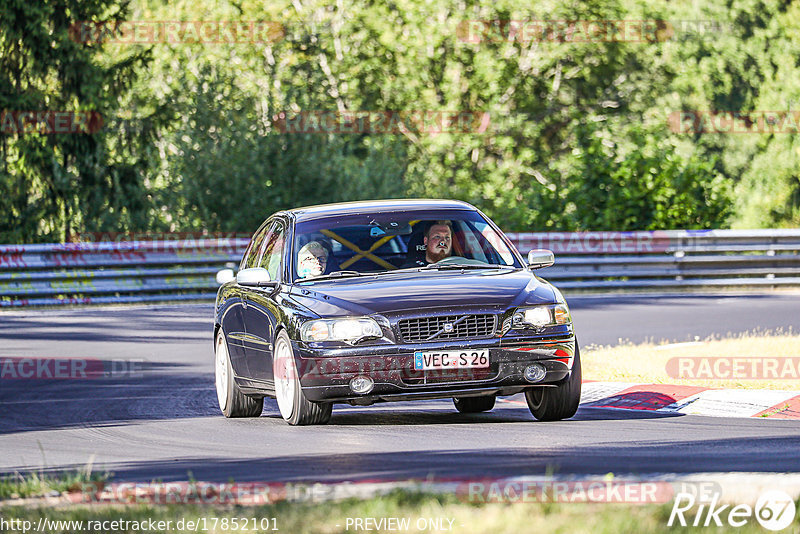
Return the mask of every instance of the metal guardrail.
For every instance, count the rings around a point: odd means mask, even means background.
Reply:
[[[712,287],[761,287],[800,286],[800,229],[735,231],[731,230],[626,232],[514,233],[507,234],[523,254],[533,248],[549,248],[556,254],[556,265],[536,272],[565,290],[587,290],[662,289]],[[119,303],[177,300],[206,300],[214,298],[217,287],[214,274],[228,262],[238,263],[248,243],[247,239],[238,238],[17,245],[0,245],[0,308],[45,305]]]
[[[519,249],[546,248],[553,250],[556,256],[556,265],[537,272],[563,289],[607,290],[649,288],[653,289],[715,287],[759,287],[800,286],[800,229],[780,230],[723,230],[628,232],[600,232],[509,234]]]
[[[218,286],[215,279],[216,272],[229,262],[238,263],[249,241],[241,238],[191,239],[173,240],[73,243],[0,246],[0,307],[16,307],[46,305],[122,303],[175,300],[207,300],[215,297]]]

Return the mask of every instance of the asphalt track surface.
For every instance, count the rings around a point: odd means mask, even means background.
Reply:
[[[555,474],[631,474],[721,472],[800,472],[800,421],[708,417],[583,407],[572,420],[549,423],[535,422],[524,404],[500,401],[490,414],[458,415],[449,400],[394,403],[362,407],[336,406],[330,425],[318,427],[290,427],[281,420],[274,400],[268,400],[261,418],[226,420],[219,412],[213,387],[212,346],[212,305],[206,304],[6,312],[0,315],[0,357],[131,359],[144,360],[141,376],[80,380],[0,380],[0,472],[81,468],[90,462],[95,470],[110,470],[117,480],[139,481],[196,479],[210,481],[329,481],[426,477],[483,477]],[[614,344],[620,339],[682,341],[746,331],[800,328],[800,294],[728,297],[598,297],[569,299],[581,344]]]

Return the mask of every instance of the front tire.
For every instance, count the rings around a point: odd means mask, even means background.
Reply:
[[[276,339],[273,361],[273,371],[277,403],[282,417],[291,425],[304,425],[325,424],[330,420],[332,412],[332,403],[317,403],[308,400],[303,393],[300,384],[292,347],[288,336],[285,331],[281,331]]]
[[[218,403],[223,414],[228,418],[249,417],[259,417],[263,410],[263,398],[254,398],[244,395],[236,384],[225,337],[222,328],[220,328],[217,337],[215,348],[215,381]]]
[[[496,399],[495,395],[490,396],[472,397],[454,397],[453,399],[456,409],[461,413],[477,413],[489,411],[494,407]]]
[[[534,417],[541,421],[555,421],[570,418],[576,414],[580,402],[582,377],[579,348],[576,340],[574,360],[570,375],[565,381],[556,387],[528,389],[525,394],[526,400],[530,410]]]

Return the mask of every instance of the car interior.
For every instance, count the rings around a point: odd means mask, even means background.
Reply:
[[[399,269],[424,260],[426,251],[424,241],[424,236],[428,229],[436,221],[411,221],[400,228],[390,229],[372,225],[345,226],[333,228],[323,228],[313,232],[297,236],[295,250],[299,250],[302,246],[311,241],[318,241],[329,251],[329,258],[324,274],[340,270],[356,271],[365,273]],[[453,221],[452,255],[501,264],[505,263],[489,241],[468,221]]]

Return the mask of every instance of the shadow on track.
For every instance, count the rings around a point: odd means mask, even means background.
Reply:
[[[190,474],[199,481],[335,482],[340,481],[445,478],[464,478],[526,476],[544,476],[548,474],[606,475],[610,471],[621,477],[661,473],[744,472],[797,472],[800,468],[800,457],[795,453],[796,437],[770,437],[735,440],[669,441],[633,445],[609,443],[591,447],[550,447],[465,450],[416,450],[387,452],[265,457],[256,459],[227,459],[192,457],[164,461],[132,462],[113,466],[113,479],[120,481],[148,482],[153,480],[170,481],[188,480]]]
[[[133,422],[204,417],[221,417],[213,384],[214,376],[209,373],[189,373],[180,370],[185,365],[154,362],[141,362],[143,376],[134,378],[100,378],[88,380],[4,380],[0,396],[0,411],[6,412],[0,420],[0,435],[33,431],[94,427],[123,426]],[[534,420],[527,407],[516,402],[501,402],[490,412],[475,414],[459,414],[448,399],[433,401],[383,403],[368,407],[354,407],[344,404],[336,404],[329,425],[339,427],[453,425],[516,423],[530,423]],[[618,420],[674,418],[682,415],[642,410],[587,409],[584,405],[572,420]],[[283,425],[274,399],[267,397],[262,418]]]
[[[219,413],[212,375],[201,373],[176,373],[171,371],[184,365],[153,362],[141,362],[143,377],[129,378],[109,378],[61,380],[3,380],[3,387],[0,391],[0,409],[4,414],[0,421],[0,435],[23,432],[81,427],[94,427],[124,425],[137,420],[162,420],[214,415]]]
[[[446,407],[435,410],[419,411],[425,405],[418,401],[414,406],[402,407],[394,407],[388,404],[362,409],[355,409],[345,406],[334,406],[333,416],[328,426],[438,425],[445,424],[478,424],[519,423],[553,425],[567,425],[577,421],[652,419],[683,417],[681,413],[663,413],[651,411],[586,408],[581,407],[574,417],[565,421],[549,422],[539,422],[534,419],[527,407],[502,405],[489,412],[474,414],[460,414],[453,407],[451,413]],[[281,415],[266,413],[262,416],[279,420]]]

